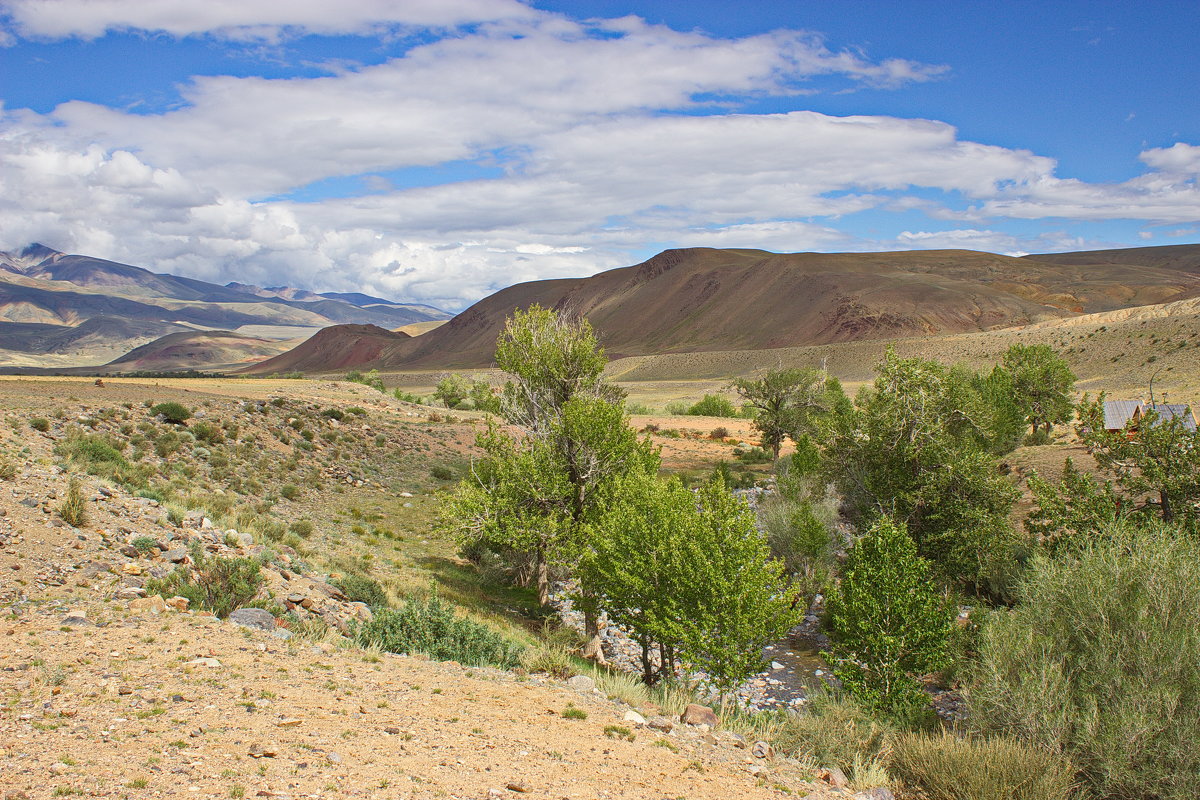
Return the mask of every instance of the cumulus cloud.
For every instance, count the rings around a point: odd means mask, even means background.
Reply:
[[[165,33],[179,37],[206,33],[228,39],[276,41],[287,34],[373,34],[396,27],[454,27],[466,24],[532,17],[536,12],[517,0],[341,0],[335,3],[324,0],[287,0],[283,2],[251,2],[241,0],[6,0],[5,8],[15,30],[25,37],[94,39],[113,31],[144,31]]]

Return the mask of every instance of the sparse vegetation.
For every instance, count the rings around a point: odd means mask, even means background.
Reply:
[[[222,620],[236,609],[244,606],[255,598],[262,584],[261,565],[257,560],[246,558],[228,558],[206,555],[202,547],[192,547],[190,554],[192,565],[178,567],[163,579],[149,579],[146,584],[146,591],[166,597],[180,596],[188,598],[191,608],[202,608],[211,611]]]

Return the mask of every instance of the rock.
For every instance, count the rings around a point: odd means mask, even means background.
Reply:
[[[329,763],[334,764],[341,764],[343,760],[340,754],[331,750],[330,752],[326,753],[326,759]]]
[[[240,626],[262,630],[270,632],[274,630],[276,626],[274,617],[267,610],[255,608],[240,608],[231,613],[228,618],[229,622]]]
[[[567,685],[574,689],[582,691],[592,691],[596,686],[595,680],[590,677],[583,675],[575,675],[566,681]]]
[[[119,552],[123,555],[130,558],[137,558],[140,554],[139,550],[131,544],[127,544],[119,547]]]
[[[166,601],[167,605],[177,611],[183,612],[188,610],[190,603],[189,597],[175,596]]]
[[[276,723],[277,727],[281,727],[285,728],[299,726],[302,722],[302,720],[298,718],[285,718]]]
[[[706,706],[695,704],[689,704],[681,716],[681,721],[690,725],[699,725],[704,724],[714,727],[719,724],[719,719],[712,709]]]
[[[895,797],[891,790],[885,787],[877,787],[865,791],[859,792],[853,795],[854,800],[895,800]]]
[[[770,665],[772,670],[780,670],[785,668],[786,666],[776,661],[772,661]]]
[[[530,789],[527,783],[514,781],[512,782],[506,783],[505,788],[512,792],[521,793],[528,793]]]
[[[233,535],[240,547],[247,548],[254,545],[254,538],[252,534],[244,532],[238,532],[234,531]]]
[[[143,574],[144,570],[142,566],[136,563],[131,562],[123,565],[121,570],[124,574],[137,576]]]
[[[290,592],[286,597],[286,601],[293,604],[301,604],[306,598],[305,594],[298,592]]]
[[[374,616],[372,611],[365,603],[359,602],[351,602],[347,604],[347,608],[353,613],[354,617],[363,622],[371,622]]]
[[[278,749],[276,745],[269,743],[265,744],[255,743],[250,746],[248,753],[251,757],[256,759],[266,757],[273,758],[277,755]]]
[[[131,611],[146,611],[150,613],[157,614],[164,612],[168,607],[166,602],[160,595],[151,595],[136,599],[130,602],[129,607]]]
[[[117,598],[123,600],[135,600],[146,597],[145,588],[133,586],[120,588],[117,593]]]
[[[293,637],[293,633],[285,628],[278,628],[270,633],[274,637],[283,640],[287,640]]]
[[[822,782],[834,788],[846,788],[849,783],[843,771],[835,766],[830,768],[818,770],[815,777],[820,782]]]
[[[87,618],[85,611],[79,610],[69,611],[67,616],[60,621],[61,626],[75,627],[94,626],[93,622]]]
[[[188,557],[188,552],[186,548],[178,547],[166,551],[163,555],[164,559],[172,563],[182,563],[186,561]]]
[[[675,724],[671,719],[661,716],[656,716],[649,719],[647,723],[648,727],[665,733],[669,733],[674,730]]]
[[[222,665],[218,659],[210,657],[200,657],[185,663],[185,666],[201,666],[211,668],[220,668]]]
[[[765,759],[773,757],[774,753],[773,747],[767,742],[763,741],[756,741],[751,750],[751,755],[756,758]]]
[[[623,717],[623,721],[629,722],[638,725],[646,725],[647,721],[645,717],[639,713],[633,710],[628,710]]]

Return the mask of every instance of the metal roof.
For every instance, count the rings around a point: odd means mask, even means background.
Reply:
[[[1157,404],[1152,406],[1147,404],[1145,411],[1155,411],[1158,415],[1158,422],[1163,422],[1175,419],[1179,420],[1186,431],[1193,432],[1197,430],[1197,421],[1189,406],[1184,404]]]
[[[1104,428],[1111,431],[1123,429],[1134,417],[1142,406],[1141,400],[1117,400],[1109,401],[1105,400],[1104,405]]]

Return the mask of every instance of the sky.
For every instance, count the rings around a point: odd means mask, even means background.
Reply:
[[[665,248],[698,246],[829,252],[960,248],[1012,254],[1200,242],[1200,2],[780,0],[772,2],[552,0],[0,0],[0,251],[34,243],[207,280],[369,293],[457,310],[516,281],[588,275],[641,261]]]

